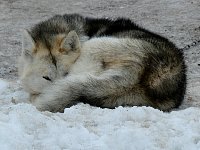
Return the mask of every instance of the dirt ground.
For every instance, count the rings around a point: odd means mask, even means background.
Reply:
[[[21,48],[21,33],[22,29],[29,29],[31,26],[56,14],[75,13],[79,13],[85,16],[98,17],[109,17],[113,18],[120,17],[125,17],[130,18],[140,25],[150,30],[160,34],[168,38],[181,48],[195,40],[200,40],[200,0],[108,0],[104,1],[96,0],[47,0],[0,0],[0,78],[15,80],[17,79],[17,58],[20,54]],[[185,102],[182,106],[182,108],[192,106],[200,106],[200,54],[200,44],[185,51],[186,63],[188,67],[188,88]]]

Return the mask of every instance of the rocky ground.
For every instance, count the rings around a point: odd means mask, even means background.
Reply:
[[[150,30],[160,34],[168,38],[181,48],[194,41],[200,39],[200,0],[172,0],[174,1],[166,0],[107,0],[107,1],[91,0],[52,0],[0,0],[0,73],[0,78],[15,80],[17,79],[17,58],[20,54],[21,48],[21,30],[29,27],[56,14],[73,13],[79,13],[86,16],[99,17],[109,17],[113,18],[120,17],[126,17],[130,18],[140,25]],[[200,96],[199,92],[200,86],[200,44],[185,51],[186,63],[188,67],[188,88],[185,102],[182,106],[182,108],[193,106],[200,106],[200,102],[198,102]]]

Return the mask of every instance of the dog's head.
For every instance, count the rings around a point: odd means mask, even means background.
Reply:
[[[25,90],[32,94],[38,94],[46,87],[53,83],[57,79],[61,78],[67,75],[71,65],[76,61],[80,54],[80,44],[78,36],[75,31],[71,31],[67,34],[63,33],[61,34],[45,35],[45,37],[35,38],[32,36],[30,32],[25,30],[23,33],[22,44],[22,52],[20,57],[19,62],[18,70],[20,79]]]

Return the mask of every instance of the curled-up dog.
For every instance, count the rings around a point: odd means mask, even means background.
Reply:
[[[22,47],[22,53],[19,60],[19,73],[20,79],[25,90],[30,93],[30,98],[31,102],[37,109],[42,111],[61,112],[66,108],[81,102],[104,108],[114,108],[118,106],[150,106],[164,111],[168,111],[179,106],[184,98],[186,86],[186,70],[183,53],[171,42],[167,39],[151,32],[138,26],[128,19],[119,18],[115,20],[88,18],[75,14],[71,15],[56,16],[38,24],[29,30],[25,30],[23,34]]]

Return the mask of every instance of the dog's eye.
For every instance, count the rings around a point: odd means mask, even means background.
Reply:
[[[43,78],[49,81],[53,81],[47,76],[43,76]]]
[[[66,72],[62,75],[64,75],[64,77],[68,75],[68,72]]]

